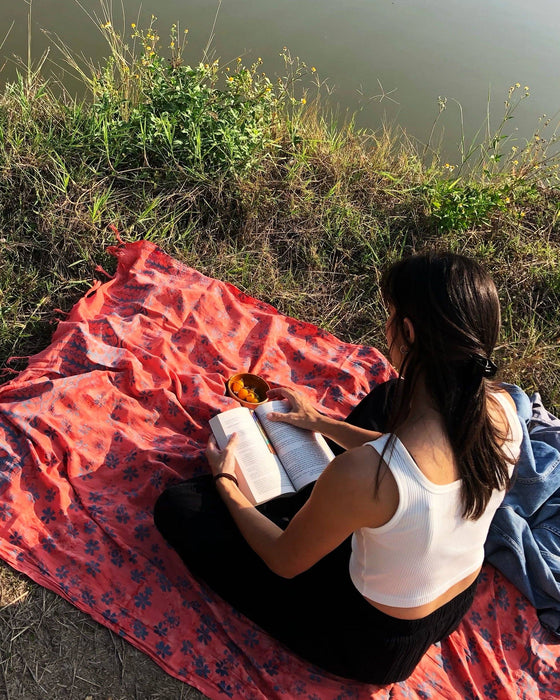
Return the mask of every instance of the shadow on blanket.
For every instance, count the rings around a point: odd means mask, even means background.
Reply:
[[[227,284],[206,277],[172,259],[147,241],[112,249],[119,261],[115,278],[92,289],[57,328],[50,347],[30,359],[28,368],[0,390],[0,554],[9,564],[59,594],[145,652],[171,674],[195,686],[211,698],[409,698],[550,697],[560,695],[559,645],[543,631],[529,602],[493,568],[485,566],[475,604],[457,632],[441,644],[433,647],[408,681],[384,689],[349,683],[320,672],[292,655],[192,579],[152,526],[152,506],[164,487],[206,470],[203,454],[210,415],[234,405],[224,394],[224,380],[236,370],[256,371],[278,384],[299,385],[331,416],[342,416],[376,383],[391,376],[385,360],[375,349],[346,344],[313,326],[288,318]]]

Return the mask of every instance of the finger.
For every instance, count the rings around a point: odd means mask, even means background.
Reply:
[[[273,399],[278,398],[282,398],[291,399],[296,393],[286,387],[278,387],[271,389],[267,392],[267,397]]]
[[[235,453],[235,446],[236,448],[238,438],[236,432],[229,437],[228,441],[223,450],[222,449],[219,453],[223,461],[229,460],[234,457]]]
[[[214,441],[208,443],[205,450],[205,456],[213,472],[215,465],[220,458],[220,454]]]
[[[238,439],[238,434],[233,432],[229,439],[225,449],[233,449],[237,443]]]
[[[211,435],[208,440],[205,451],[206,456],[213,454],[217,451],[217,444],[215,439],[213,435]]]
[[[265,414],[266,419],[270,420],[273,422],[281,422],[292,423],[293,421],[292,413],[270,412],[272,413]]]

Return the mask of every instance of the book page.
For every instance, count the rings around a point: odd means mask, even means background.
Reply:
[[[289,413],[289,405],[286,400],[270,401],[259,406],[255,411],[269,436],[296,490],[300,489],[317,479],[325,468],[335,456],[322,435],[295,427],[284,423],[268,421],[265,414],[272,412]]]
[[[243,478],[239,480],[242,491],[245,484],[251,493],[246,495],[257,504],[286,493],[293,493],[294,489],[274,450],[259,426],[253,412],[243,406],[223,412],[210,420],[210,425],[220,449],[224,449],[232,433],[238,433],[238,440],[235,454],[238,465],[243,474]]]

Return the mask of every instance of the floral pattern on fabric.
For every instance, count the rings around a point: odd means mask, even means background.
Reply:
[[[0,389],[0,556],[17,569],[56,592],[149,655],[169,673],[188,682],[212,698],[260,699],[267,698],[423,698],[528,698],[560,696],[559,643],[542,631],[533,608],[493,567],[485,566],[474,605],[457,631],[441,644],[432,647],[408,681],[383,688],[348,682],[321,672],[293,655],[193,579],[153,526],[152,506],[165,487],[208,470],[204,457],[209,417],[237,404],[225,395],[226,378],[241,370],[261,374],[273,385],[299,386],[329,415],[341,418],[376,384],[393,375],[384,357],[376,349],[344,343],[314,326],[279,314],[275,309],[222,282],[206,277],[168,256],[150,242],[137,242],[113,249],[119,264],[114,279],[93,287],[59,325],[48,348],[30,359],[28,368]]]

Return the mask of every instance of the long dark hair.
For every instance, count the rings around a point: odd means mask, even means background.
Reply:
[[[500,326],[500,304],[494,282],[478,263],[467,257],[450,253],[426,253],[406,258],[392,265],[382,279],[382,294],[385,302],[395,310],[392,322],[393,338],[407,339],[404,319],[409,318],[414,329],[414,340],[408,345],[400,371],[400,379],[389,417],[388,432],[396,434],[409,413],[412,396],[420,375],[436,408],[440,413],[457,463],[462,484],[463,517],[475,520],[482,515],[494,489],[509,488],[508,458],[501,447],[506,435],[491,421],[487,408],[489,382],[485,376],[492,373],[491,355],[497,342]]]

